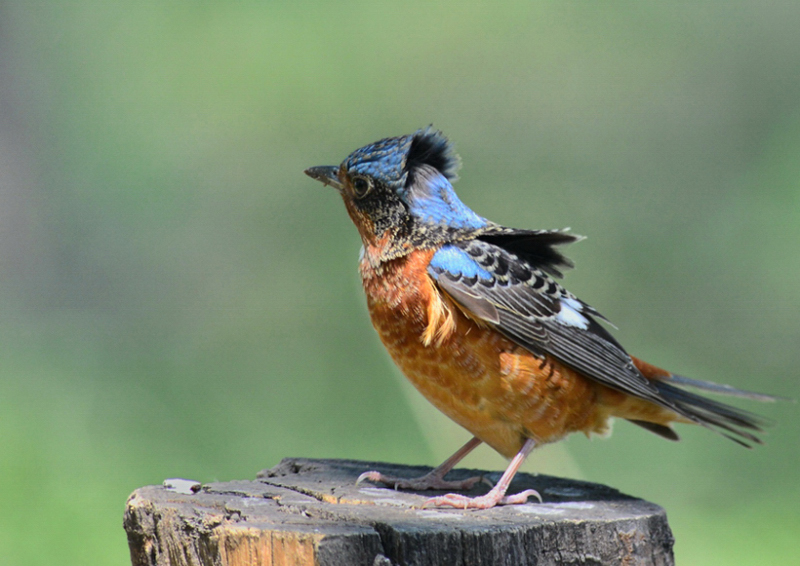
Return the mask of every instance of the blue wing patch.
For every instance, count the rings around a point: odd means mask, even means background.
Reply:
[[[435,253],[430,262],[428,272],[434,279],[438,280],[441,274],[450,274],[456,277],[474,278],[478,278],[486,280],[493,280],[493,275],[481,267],[467,252],[460,248],[450,244],[442,247]]]

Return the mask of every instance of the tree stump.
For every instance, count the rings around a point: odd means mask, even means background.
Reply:
[[[258,474],[256,481],[235,481],[205,484],[180,480],[167,480],[164,486],[149,486],[136,490],[129,498],[124,518],[133,566],[363,565],[368,566],[412,565],[416,566],[477,565],[673,565],[673,539],[663,508],[601,485],[541,475],[517,474],[509,492],[536,488],[545,500],[485,510],[421,509],[421,504],[430,496],[444,493],[398,491],[364,483],[357,487],[354,482],[361,472],[376,469],[395,476],[410,477],[425,474],[430,468],[343,460],[291,459]],[[500,474],[458,468],[447,477],[457,479],[482,474],[496,482]],[[479,483],[469,494],[485,494],[489,486]]]

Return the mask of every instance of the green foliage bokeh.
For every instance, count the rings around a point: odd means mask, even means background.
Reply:
[[[579,267],[565,278],[567,286],[620,327],[616,334],[632,353],[686,375],[798,398],[800,267],[800,5],[735,2],[658,3],[496,2],[492,3],[254,2],[108,3],[82,1],[0,3],[0,507],[0,554],[6,564],[126,564],[129,558],[121,520],[126,497],[134,488],[175,476],[207,481],[246,478],[288,456],[355,458],[436,464],[468,438],[421,400],[391,365],[369,324],[355,271],[359,240],[336,195],[301,174],[310,165],[335,164],[362,144],[434,123],[454,140],[465,163],[456,189],[467,204],[495,222],[530,228],[565,228],[590,237],[568,251]],[[660,503],[669,513],[680,564],[787,564],[796,559],[800,497],[797,404],[750,407],[776,421],[765,446],[749,452],[706,431],[681,427],[682,443],[673,444],[621,423],[610,440],[572,439],[534,454],[526,468],[579,476]],[[503,468],[504,462],[484,447],[465,464]]]

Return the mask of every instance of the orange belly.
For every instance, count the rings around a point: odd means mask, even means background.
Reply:
[[[611,392],[612,405],[623,404],[628,400],[615,397],[611,391],[550,358],[541,358],[518,346],[495,331],[480,325],[466,316],[454,303],[439,293],[426,270],[434,251],[424,250],[384,264],[376,269],[362,260],[361,272],[373,324],[394,361],[417,389],[441,411],[506,457],[515,455],[528,437],[540,444],[556,441],[573,431],[604,433],[611,410],[601,401]],[[447,320],[434,339],[431,324],[446,316]]]

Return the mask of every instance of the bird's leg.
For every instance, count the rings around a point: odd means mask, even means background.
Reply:
[[[514,476],[531,451],[535,448],[535,443],[532,439],[528,439],[518,453],[514,457],[498,483],[485,495],[472,498],[462,495],[453,493],[429,499],[422,506],[433,506],[442,507],[447,506],[466,509],[470,508],[479,509],[487,509],[499,505],[525,503],[530,496],[535,496],[541,503],[542,499],[537,491],[531,489],[509,496],[504,496]]]
[[[469,489],[483,477],[479,476],[457,481],[450,481],[444,480],[444,476],[467,455],[483,441],[474,437],[463,446],[442,464],[427,474],[417,478],[401,478],[388,476],[376,471],[369,471],[361,474],[357,480],[356,485],[366,480],[382,483],[396,489],[426,490],[435,489],[446,489],[465,490]]]

